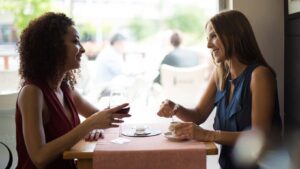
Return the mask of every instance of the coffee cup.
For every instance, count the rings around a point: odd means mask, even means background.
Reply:
[[[140,135],[145,134],[146,130],[146,127],[144,126],[137,126],[135,130],[135,134],[142,134]]]
[[[175,136],[175,126],[181,123],[177,121],[172,121],[169,126],[169,128],[168,128],[172,135]]]

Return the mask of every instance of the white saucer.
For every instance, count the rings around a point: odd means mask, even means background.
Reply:
[[[138,135],[142,135],[140,136],[145,135],[151,134],[150,133],[150,131],[146,130],[143,132],[136,132],[133,134]]]
[[[128,136],[131,137],[146,137],[155,136],[161,134],[161,131],[158,129],[148,128],[143,132],[145,133],[136,133],[136,129],[134,128],[127,128],[122,131],[122,135]]]
[[[165,132],[164,135],[168,140],[173,141],[185,141],[189,139],[183,138],[179,138],[175,136],[170,132]]]

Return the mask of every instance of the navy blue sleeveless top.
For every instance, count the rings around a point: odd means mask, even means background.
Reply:
[[[252,97],[250,89],[251,75],[254,69],[260,65],[256,64],[248,66],[236,79],[232,80],[228,77],[226,81],[224,91],[217,90],[215,104],[217,106],[216,115],[214,121],[214,130],[231,131],[242,131],[251,129],[251,117]],[[220,166],[224,169],[241,169],[241,167],[235,166],[233,161],[232,154],[233,146],[226,146],[222,145],[219,160]],[[272,121],[272,127],[281,130],[281,121],[279,107],[278,96],[276,91],[275,110],[274,115]],[[235,87],[233,93],[232,97],[230,102],[228,102],[228,98],[230,91],[230,83],[233,83]]]

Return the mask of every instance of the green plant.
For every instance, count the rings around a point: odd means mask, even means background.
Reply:
[[[171,17],[166,18],[165,23],[168,28],[182,31],[183,32],[189,34],[191,34],[197,37],[197,39],[202,39],[204,35],[204,28],[206,20],[206,18],[202,10],[196,7],[180,7],[174,11],[174,15],[169,16]]]
[[[8,11],[9,12],[13,14],[14,18],[14,24],[16,27],[19,34],[28,24],[31,20],[50,10],[51,8],[52,0],[0,0],[0,10]]]
[[[95,26],[90,23],[84,23],[80,25],[78,25],[80,36],[81,34],[81,40],[84,41],[95,41],[96,35],[96,30]]]
[[[146,21],[141,18],[137,17],[130,22],[128,26],[132,33],[135,38],[139,41],[149,36],[155,32],[155,27],[156,27],[154,22],[152,21]]]

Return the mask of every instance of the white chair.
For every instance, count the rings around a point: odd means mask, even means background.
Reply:
[[[0,93],[8,93],[17,90],[20,84],[20,79],[17,70],[4,70],[0,71]]]
[[[15,132],[16,132],[15,123],[15,114],[16,102],[18,93],[16,92],[14,93],[4,94],[0,94],[0,141],[6,144],[12,152],[13,156],[13,163],[12,167],[15,168],[17,163],[16,141]],[[0,150],[0,168],[4,168],[8,160],[8,152],[3,146]]]
[[[166,98],[187,107],[192,107],[196,105],[199,100],[201,93],[203,90],[204,84],[206,83],[205,79],[207,76],[208,67],[204,65],[195,66],[195,67],[182,68],[175,67],[168,65],[163,64],[161,67],[161,82],[164,93]]]

